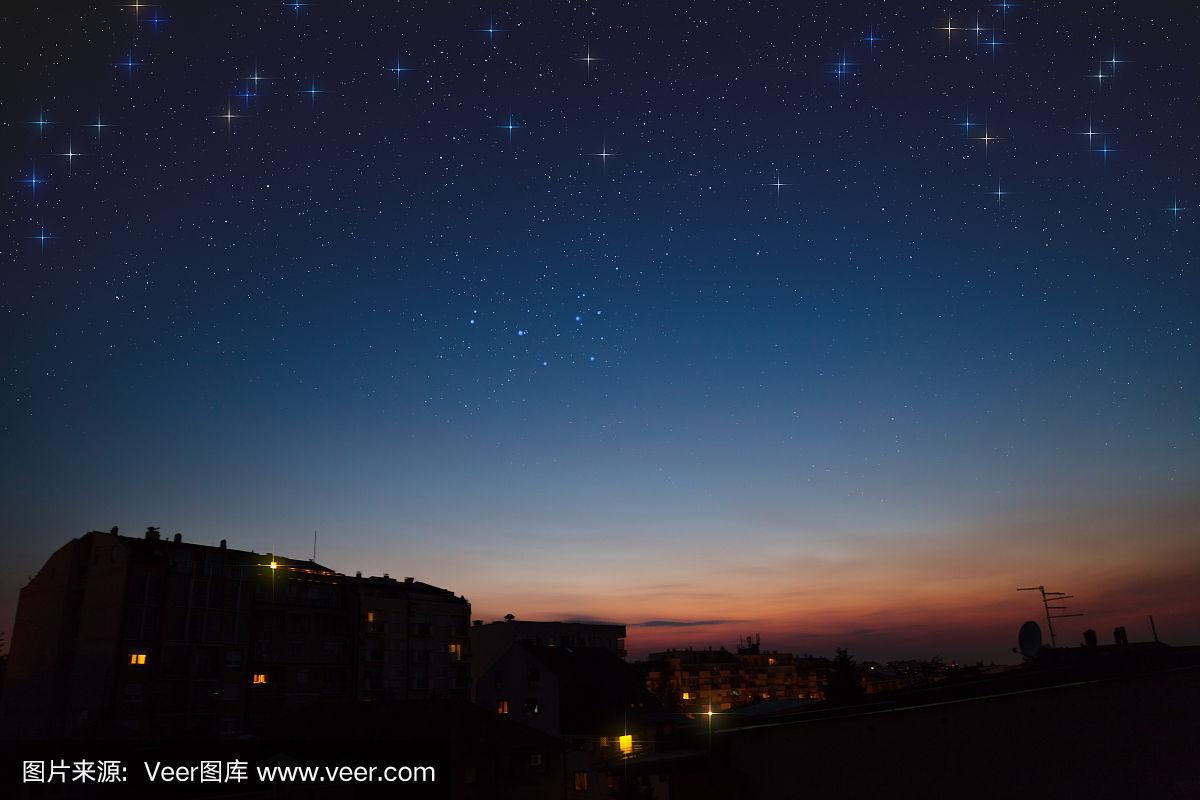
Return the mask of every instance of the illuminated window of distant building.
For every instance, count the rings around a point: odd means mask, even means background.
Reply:
[[[599,742],[600,748],[604,748],[609,746],[608,737],[606,736],[601,736]]]
[[[147,657],[145,653],[136,652],[130,654],[130,665],[146,665],[146,657]]]
[[[500,699],[497,703],[497,713],[502,714],[509,714],[509,703],[507,699]]]
[[[376,620],[376,615],[374,611],[366,611],[366,621],[369,623],[374,623]]]
[[[687,691],[686,691],[682,693],[682,699],[684,700],[688,700],[692,699],[691,697],[691,693]]]
[[[262,685],[268,683],[268,678],[267,674],[263,673],[255,673],[252,677],[252,683],[255,685]]]
[[[463,645],[460,643],[451,643],[449,646],[449,652],[455,661],[461,661],[463,658]]]
[[[574,776],[573,787],[575,791],[588,791],[588,773],[585,771],[575,771]]]
[[[776,665],[776,660],[774,657],[770,657],[769,659],[768,657],[768,666],[772,666]]]
[[[528,715],[537,715],[540,711],[540,706],[538,700],[535,698],[528,698],[525,702],[524,709],[524,713]]]
[[[619,737],[619,744],[620,752],[624,755],[630,755],[633,751],[633,737],[629,734],[624,734]]]

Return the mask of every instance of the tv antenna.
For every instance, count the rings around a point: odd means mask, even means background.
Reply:
[[[1053,626],[1052,620],[1070,617],[1081,617],[1084,613],[1051,613],[1055,611],[1062,612],[1067,610],[1069,606],[1056,604],[1068,599],[1073,599],[1075,596],[1062,592],[1048,592],[1044,586],[1018,588],[1017,591],[1040,591],[1045,611],[1048,630],[1052,647],[1056,647],[1056,637]]]

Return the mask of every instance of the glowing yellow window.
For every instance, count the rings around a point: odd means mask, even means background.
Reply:
[[[146,661],[146,653],[130,653],[130,665],[145,665]]]
[[[455,661],[461,661],[463,657],[463,645],[460,643],[451,643],[449,646],[449,652]]]
[[[366,621],[369,623],[374,623],[376,620],[376,615],[374,611],[368,611],[366,614]]]
[[[263,673],[255,673],[252,677],[252,683],[256,685],[268,684],[268,679],[267,674]]]
[[[629,734],[624,734],[619,737],[619,744],[620,752],[624,755],[630,755],[633,751],[633,737]]]
[[[509,714],[509,703],[507,699],[500,699],[497,704],[497,713],[504,714]]]
[[[692,699],[691,697],[691,693],[686,691],[682,693],[682,699],[684,700],[688,700]]]

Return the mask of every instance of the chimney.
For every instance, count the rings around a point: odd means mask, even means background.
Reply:
[[[176,543],[181,543],[182,541],[182,537],[181,533],[176,532],[173,537],[173,541]]]
[[[119,530],[118,526],[113,526],[110,531],[111,535],[116,536],[118,535]]]
[[[406,584],[410,584],[414,582],[414,578],[412,577],[406,577],[405,576],[404,581]]]
[[[362,572],[363,571],[360,570],[356,571],[356,578],[362,579]]]
[[[156,541],[160,540],[160,530],[156,527],[151,526],[146,529],[145,536],[145,540]]]
[[[219,545],[220,549],[226,549],[227,547],[227,543],[226,539],[221,539]]]

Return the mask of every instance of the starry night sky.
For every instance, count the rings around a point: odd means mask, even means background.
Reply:
[[[1018,625],[1041,610],[1017,585],[1069,590],[1087,616],[1066,626],[1065,639],[1124,623],[1138,640],[1150,612],[1168,642],[1200,638],[1200,398],[1198,121],[1200,12],[1185,3],[765,3],[286,3],[16,6],[2,10],[6,192],[0,310],[3,337],[0,628],[10,629],[18,590],[59,544],[92,528],[161,526],[188,539],[307,558],[318,530],[318,560],[340,570],[415,576],[467,594],[479,615],[627,621],[634,654],[668,643],[721,644],[761,631],[766,645],[824,652],[842,644],[865,656],[1008,657]]]

